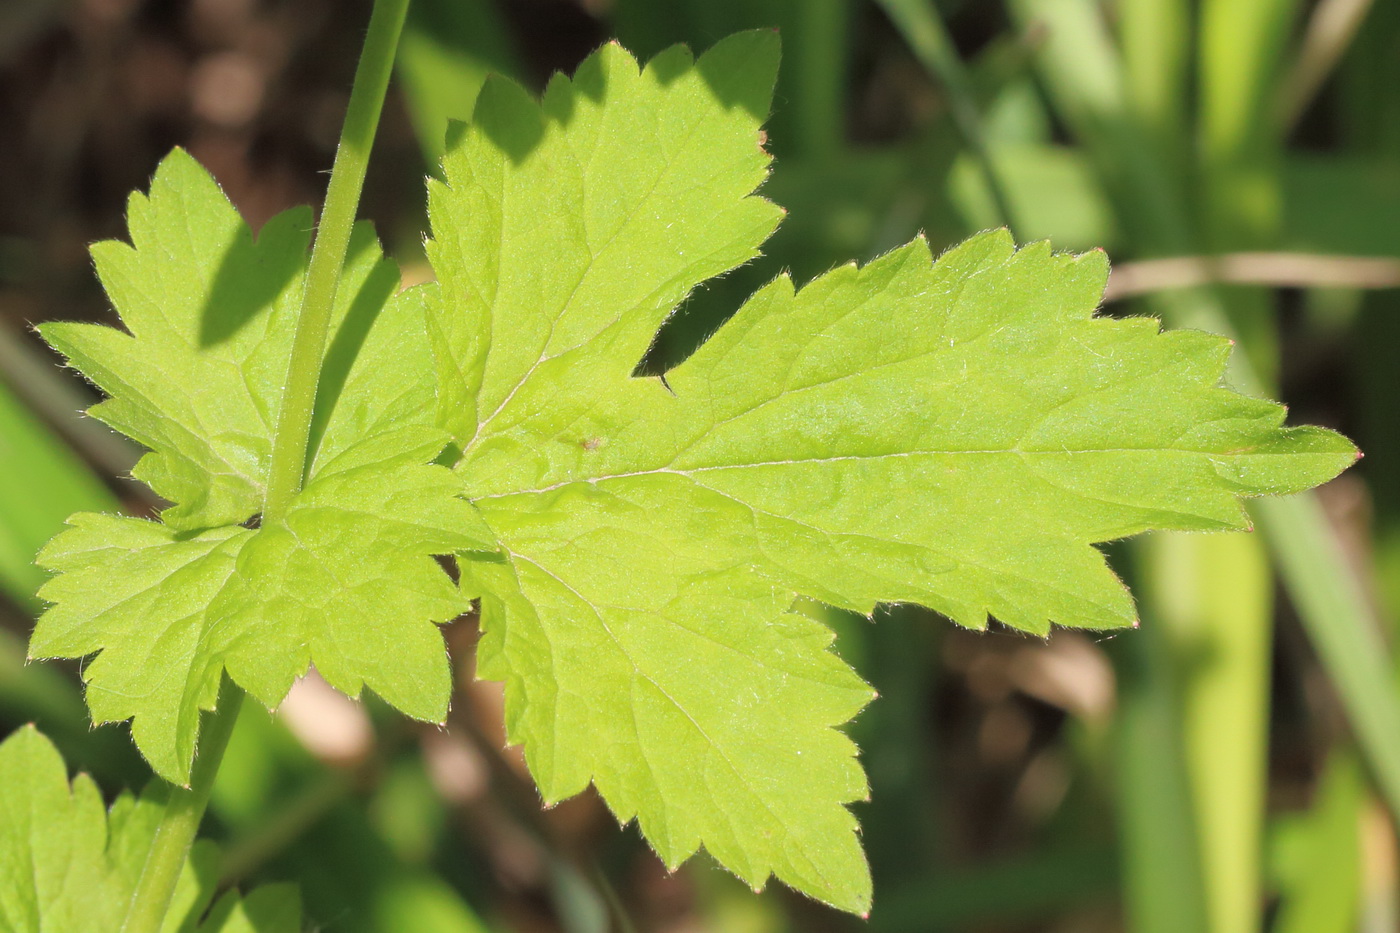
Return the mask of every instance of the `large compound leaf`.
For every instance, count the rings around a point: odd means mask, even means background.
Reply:
[[[89,777],[80,774],[70,785],[62,758],[49,741],[31,726],[19,730],[0,744],[0,925],[8,933],[109,933],[120,930],[163,810],[165,785],[155,784],[139,797],[121,794],[107,812],[99,790]],[[199,922],[215,892],[218,853],[208,844],[199,844],[182,872],[164,929],[219,933],[295,933],[301,929],[299,900],[294,889],[279,885],[263,887],[243,899],[233,892],[222,897],[203,921]]]
[[[84,668],[89,705],[97,722],[132,718],[135,741],[159,773],[176,783],[185,781],[196,748],[200,710],[213,708],[223,670],[265,704],[274,706],[312,662],[330,682],[353,695],[366,685],[411,716],[439,721],[446,711],[451,682],[437,624],[454,618],[466,605],[432,555],[493,546],[488,532],[445,468],[431,464],[449,438],[433,425],[432,365],[420,290],[396,294],[397,270],[382,258],[367,226],[357,231],[340,290],[313,429],[314,452],[306,486],[280,522],[249,528],[261,505],[292,335],[288,320],[300,298],[310,216],[297,210],[272,219],[256,242],[206,172],[178,149],[158,169],[149,196],[132,195],[129,218],[134,246],[107,242],[94,247],[100,274],[130,333],[91,324],[45,324],[41,334],[110,395],[92,413],[152,448],[135,472],[174,503],[159,522],[82,513],[40,554],[40,564],[59,573],[40,593],[54,604],[37,624],[29,650],[33,657],[99,656]]]
[[[655,329],[691,288],[753,255],[778,213],[753,193],[767,166],[758,135],[778,55],[771,33],[726,39],[695,63],[677,48],[641,68],[617,46],[604,47],[570,80],[555,79],[538,105],[506,82],[487,84],[473,121],[448,148],[443,183],[429,186],[438,289],[430,294],[443,422],[459,443],[461,486],[491,527],[503,554],[465,564],[462,585],[482,602],[481,675],[506,681],[508,724],[548,802],[595,784],[621,820],[633,819],[669,865],[701,846],[755,887],[771,874],[844,910],[867,910],[871,884],[846,804],[866,794],[852,745],[836,730],[867,702],[871,691],[829,650],[830,632],[789,609],[799,595],[866,612],[880,601],[916,601],[976,629],[991,617],[1041,635],[1053,624],[1106,629],[1136,624],[1132,600],[1093,544],[1155,528],[1207,530],[1247,527],[1239,497],[1294,492],[1330,479],[1356,457],[1345,438],[1317,428],[1282,428],[1283,408],[1220,387],[1229,342],[1195,332],[1160,333],[1157,321],[1094,318],[1108,270],[1102,253],[1061,257],[1042,244],[1016,251],[1006,233],[983,234],[935,261],[920,239],[862,268],[841,267],[797,292],[785,276],[759,292],[696,354],[661,380],[631,376]]]
[[[868,909],[871,881],[847,805],[867,793],[853,746],[839,731],[872,693],[830,649],[831,632],[792,608],[799,596],[867,612],[879,601],[917,601],[977,629],[991,617],[1038,634],[1054,624],[1106,628],[1133,624],[1133,604],[1094,544],[1154,528],[1244,528],[1239,497],[1299,490],[1331,478],[1356,455],[1347,441],[1322,429],[1282,428],[1282,408],[1220,387],[1228,343],[1198,333],[1160,333],[1156,321],[1094,318],[1107,270],[1102,255],[1055,256],[1043,245],[1016,251],[1004,233],[982,234],[936,261],[918,240],[864,267],[838,268],[797,292],[785,276],[762,290],[666,381],[631,376],[658,327],[691,290],[755,256],[782,212],[753,193],[768,171],[760,133],[778,61],[775,35],[751,32],[722,42],[697,61],[675,48],[643,68],[611,44],[536,101],[506,81],[487,83],[470,126],[456,128],[430,199],[437,285],[400,294],[367,229],[359,232],[341,289],[317,407],[307,484],[282,520],[257,527],[305,260],[307,214],[282,215],[255,241],[205,172],[177,151],[130,207],[133,245],[99,244],[98,269],[130,333],[88,325],[46,325],[44,335],[110,396],[93,413],[152,448],[137,472],[173,504],[160,522],[82,514],[40,556],[55,571],[31,654],[98,657],[84,668],[95,719],[132,719],[135,739],[163,776],[183,781],[223,670],[269,706],[310,663],[348,693],[367,685],[413,716],[440,718],[451,684],[435,627],[477,597],[484,613],[479,671],[507,683],[507,724],[549,802],[595,784],[621,820],[635,819],[669,865],[704,847],[756,888],[772,875],[847,911]],[[451,586],[432,555],[464,555],[460,589]],[[457,470],[431,465],[450,441]]]

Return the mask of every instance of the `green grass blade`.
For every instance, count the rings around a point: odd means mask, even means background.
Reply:
[[[1260,929],[1260,846],[1265,805],[1270,657],[1272,638],[1272,578],[1262,540],[1247,534],[1159,535],[1143,541],[1146,569],[1144,606],[1153,613],[1146,624],[1162,624],[1172,642],[1181,689],[1184,750],[1197,825],[1210,930],[1220,933],[1251,933]]]
[[[665,4],[649,0],[617,0],[609,5],[614,35],[643,61],[674,43],[687,43],[697,54],[727,35],[744,29],[773,28],[781,32],[783,49],[775,107],[768,129],[780,157],[798,157],[825,162],[845,149],[845,116],[854,9],[853,0],[674,0]]]
[[[1118,208],[1120,224],[1139,254],[1179,254],[1191,249],[1193,240],[1186,193],[1166,168],[1166,154],[1158,151],[1143,126],[1131,112],[1123,63],[1097,3],[1087,0],[1011,0],[1011,10],[1023,34],[1041,37],[1035,56],[1036,69],[1059,117],[1066,123],[1100,173],[1106,189]]]
[[[116,511],[117,501],[91,470],[26,409],[4,384],[0,382],[0,474],[6,481],[0,484],[0,591],[22,606],[37,608],[36,591],[47,575],[33,563],[40,546],[61,529],[66,518],[77,510]]]
[[[1166,631],[1151,622],[1122,642],[1118,681],[1120,688],[1114,748],[1125,911],[1131,933],[1174,933],[1209,930],[1199,843],[1191,795],[1191,781],[1185,762],[1180,699]]]
[[[1160,151],[1168,154],[1168,160],[1174,172],[1186,171],[1190,151],[1189,108],[1191,5],[1185,0],[1122,0],[1118,5],[1120,39],[1123,52],[1124,76],[1133,111]]]
[[[1199,45],[1199,139],[1202,226],[1206,246],[1215,251],[1268,248],[1277,244],[1283,218],[1283,189],[1280,179],[1283,134],[1275,116],[1275,102],[1286,44],[1297,9],[1297,0],[1205,0],[1202,6]],[[1272,304],[1263,291],[1234,291],[1225,310],[1244,340],[1242,348],[1267,386],[1277,382],[1278,344]]]
[[[1193,671],[1188,721],[1188,747],[1201,828],[1208,908],[1214,933],[1252,933],[1261,927],[1260,854],[1264,808],[1269,664],[1272,639],[1272,578],[1262,542],[1237,535],[1189,545],[1196,550],[1198,575],[1213,591],[1201,601],[1206,671]],[[1282,134],[1271,118],[1282,57],[1296,7],[1296,0],[1204,0],[1200,14],[1198,175],[1204,196],[1200,205],[1205,244],[1216,249],[1267,248],[1276,245],[1282,221]],[[1273,297],[1261,289],[1222,292],[1222,309],[1245,339],[1237,351],[1273,384],[1280,363]]]
[[[1359,760],[1349,751],[1335,752],[1328,762],[1311,810],[1294,825],[1288,855],[1293,855],[1281,881],[1281,903],[1272,933],[1348,933],[1355,930],[1361,893],[1361,853],[1360,822],[1365,801],[1365,783]]]
[[[469,120],[479,90],[490,72],[519,78],[521,71],[514,43],[494,3],[483,0],[417,0],[410,8],[395,63],[399,84],[426,159],[434,167],[443,156],[448,120]]]
[[[948,33],[931,0],[876,0],[901,34],[920,63],[945,91],[952,116],[985,181],[986,188],[1001,223],[1019,233],[1019,225],[997,165],[990,152],[970,80]]]
[[[1297,11],[1297,0],[1205,0],[1201,9],[1199,74],[1200,86],[1200,135],[1205,201],[1212,239],[1225,239],[1211,244],[1220,248],[1237,248],[1233,236],[1269,236],[1277,229],[1280,212],[1272,174],[1276,172],[1281,134],[1274,103],[1287,42]],[[1232,229],[1220,229],[1224,222]]]
[[[806,0],[797,6],[801,12],[797,17],[787,16],[784,55],[789,86],[796,90],[793,103],[797,134],[803,156],[825,161],[841,151],[845,144],[845,105],[851,22],[850,0]]]
[[[1096,248],[1112,249],[1122,242],[1118,222],[1095,173],[1080,150],[1064,146],[1024,143],[993,143],[992,156],[1018,222],[1018,235],[1026,242],[1050,238],[1056,249],[1085,250]],[[961,153],[947,176],[948,196],[969,231],[989,229],[1004,223],[983,171],[969,153]]]
[[[1345,706],[1353,728],[1370,764],[1374,777],[1394,814],[1400,811],[1400,709],[1390,657],[1359,579],[1328,525],[1319,503],[1314,496],[1296,496],[1283,499],[1258,500],[1252,510],[1269,539],[1313,644]]]

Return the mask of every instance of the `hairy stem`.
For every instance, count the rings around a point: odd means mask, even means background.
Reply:
[[[161,929],[179,878],[205,812],[217,772],[235,724],[244,693],[225,675],[221,687],[216,711],[205,725],[198,755],[195,761],[189,788],[172,788],[120,933],[158,933]]]
[[[337,286],[346,255],[368,161],[409,0],[376,0],[359,64],[311,256],[285,387],[273,444],[263,515],[264,521],[280,520],[302,485],[306,467],[309,432]]]

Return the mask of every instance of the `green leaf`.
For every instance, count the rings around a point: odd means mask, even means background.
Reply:
[[[278,405],[276,389],[283,377],[312,218],[306,209],[284,213],[269,222],[256,242],[210,176],[184,152],[176,149],[158,168],[149,195],[134,193],[127,204],[131,244],[107,240],[91,248],[98,275],[130,334],[98,325],[62,323],[42,327],[43,337],[112,397],[92,408],[90,414],[152,449],[132,473],[177,506],[166,511],[165,522],[183,529],[241,522],[260,510],[263,469]]]
[[[323,465],[280,523],[254,530],[234,526],[191,534],[139,519],[80,512],[40,554],[40,564],[59,573],[39,594],[55,604],[39,619],[29,649],[35,657],[76,657],[101,652],[84,670],[88,704],[96,722],[131,720],[134,739],[158,773],[179,784],[187,778],[194,755],[200,710],[213,709],[222,670],[270,708],[312,662],[331,684],[353,696],[365,685],[412,717],[441,721],[452,688],[441,637],[433,624],[458,616],[467,606],[431,555],[476,547],[477,538],[460,530],[478,522],[446,469],[421,463],[441,449],[441,435],[427,428],[408,428],[362,443]]]
[[[746,33],[722,42],[695,63],[675,48],[641,68],[617,46],[604,47],[570,80],[556,77],[538,105],[507,82],[487,84],[472,122],[448,148],[443,183],[429,183],[437,289],[429,294],[443,421],[462,449],[456,472],[500,544],[502,554],[466,562],[462,585],[482,602],[481,675],[507,682],[507,724],[549,803],[595,785],[622,821],[634,818],[669,866],[703,847],[753,886],[772,875],[843,910],[868,910],[870,879],[846,804],[866,795],[854,748],[837,730],[872,694],[830,650],[830,632],[789,609],[800,595],[868,613],[879,602],[918,602],[978,630],[990,617],[1039,635],[1058,625],[1111,629],[1136,624],[1133,601],[1093,544],[1157,528],[1203,530],[1247,528],[1239,497],[1293,492],[1330,479],[1357,456],[1345,438],[1317,428],[1284,428],[1282,407],[1220,387],[1229,341],[1194,332],[1161,333],[1157,320],[1094,318],[1108,270],[1104,255],[1057,256],[1043,243],[1017,251],[1004,231],[977,236],[936,261],[919,239],[862,268],[840,267],[797,292],[785,276],[760,291],[708,342],[663,380],[631,376],[658,326],[693,287],[753,256],[779,212],[752,192],[765,176],[759,130],[778,57],[772,33]]]
[[[484,614],[479,672],[507,683],[507,725],[550,803],[595,784],[621,820],[634,819],[670,866],[703,847],[756,888],[771,875],[846,911],[868,911],[871,880],[847,805],[867,794],[853,744],[840,732],[872,692],[831,650],[831,631],[793,608],[800,597],[869,613],[878,602],[919,602],[975,629],[991,618],[1042,635],[1054,624],[1108,629],[1136,623],[1131,599],[1094,544],[1156,528],[1203,530],[1247,527],[1240,497],[1295,491],[1328,480],[1356,457],[1349,441],[1319,428],[1283,428],[1283,408],[1220,387],[1229,342],[1195,332],[1160,333],[1157,321],[1094,318],[1108,269],[1102,254],[1055,256],[1044,243],[1017,251],[1005,233],[982,234],[936,261],[919,239],[860,269],[842,266],[798,291],[785,276],[759,291],[709,342],[662,380],[631,375],[665,319],[693,289],[755,257],[782,211],[753,193],[769,170],[760,133],[779,60],[775,34],[755,31],[724,40],[699,59],[672,48],[642,68],[616,44],[603,47],[571,79],[555,78],[539,104],[508,81],[487,82],[470,125],[453,130],[440,182],[429,182],[436,285],[400,293],[367,228],[359,231],[341,288],[314,420],[307,483],[281,520],[257,528],[305,255],[307,214],[282,214],[254,240],[207,174],[177,150],[130,208],[133,245],[98,245],[98,269],[130,333],[88,325],[47,325],[43,334],[112,397],[93,413],[152,448],[137,473],[173,502],[162,523],[82,513],[40,556],[57,575],[41,593],[54,604],[34,631],[32,655],[98,656],[84,668],[94,719],[133,719],[133,736],[161,774],[182,782],[195,752],[200,710],[212,706],[222,671],[270,706],[310,664],[350,694],[368,686],[414,717],[441,718],[451,684],[436,628],[478,597]],[[462,586],[453,588],[432,557],[457,552]],[[450,442],[456,472],[432,464]]]
[[[434,231],[427,253],[442,287],[429,298],[437,353],[442,421],[464,445],[507,404],[528,373],[548,382],[551,361],[594,340],[630,369],[639,361],[664,317],[696,286],[755,257],[783,213],[772,203],[747,196],[765,178],[769,161],[755,134],[767,107],[777,69],[777,37],[768,32],[743,34],[720,43],[696,64],[681,46],[657,56],[643,75],[623,48],[610,43],[582,64],[572,81],[555,75],[540,107],[517,85],[496,76],[486,82],[471,121],[443,160],[446,183],[429,180],[429,206]]]
[[[133,194],[127,210],[132,244],[106,240],[92,249],[99,276],[129,333],[94,324],[52,323],[40,326],[41,335],[110,396],[89,413],[152,449],[132,472],[175,506],[162,513],[164,523],[184,531],[241,523],[261,510],[271,442],[290,353],[293,318],[300,300],[312,220],[306,208],[284,212],[267,223],[256,240],[206,171],[177,148],[158,167],[149,195]],[[431,367],[420,289],[394,294],[400,280],[395,265],[382,257],[369,224],[357,226],[339,290],[314,427],[317,464],[359,440],[398,427],[430,424],[435,391],[421,375]]]
[[[83,512],[40,554],[39,563],[59,573],[40,593],[53,604],[37,624],[30,647],[31,657],[99,656],[84,668],[89,706],[96,722],[132,719],[134,740],[159,774],[179,784],[187,780],[198,737],[199,712],[213,707],[223,669],[264,704],[275,705],[310,664],[350,695],[367,686],[410,715],[439,722],[445,714],[451,683],[437,624],[457,616],[466,605],[432,555],[495,547],[489,532],[445,467],[431,465],[449,438],[433,422],[432,361],[420,289],[395,294],[398,272],[381,256],[367,225],[357,231],[340,289],[312,430],[313,452],[307,485],[282,521],[251,529],[261,505],[291,338],[290,320],[302,287],[310,217],[300,210],[270,220],[256,242],[203,168],[178,149],[158,169],[149,196],[133,195],[129,218],[134,246],[106,242],[93,248],[102,280],[130,333],[91,324],[58,323],[40,328],[44,336],[111,396],[92,410],[96,416],[152,448],[134,472],[174,504],[158,523]]]
[[[78,775],[70,786],[63,760],[48,739],[28,725],[0,743],[0,859],[0,929],[12,933],[106,933],[120,929],[163,810],[167,785],[156,782],[138,798],[124,793],[105,811],[100,791],[88,776]],[[198,928],[203,933],[293,933],[300,929],[300,908],[296,893],[280,885],[257,889],[245,899],[230,891]],[[199,844],[186,866],[176,889],[165,927],[168,933],[193,928],[215,892],[217,853],[210,844]]]

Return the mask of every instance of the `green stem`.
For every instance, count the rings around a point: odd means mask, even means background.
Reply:
[[[172,788],[120,933],[160,933],[178,881],[206,809],[217,772],[235,724],[244,694],[225,674],[220,691],[216,711],[205,725],[200,749],[192,770],[190,786],[186,788]]]
[[[280,520],[303,483],[311,420],[337,286],[347,251],[369,158],[409,0],[376,0],[356,75],[309,266],[272,451],[263,521]],[[120,933],[159,933],[200,824],[244,694],[225,674],[213,717],[205,724],[199,756],[194,763],[189,788],[172,788]]]
[[[301,488],[306,468],[308,439],[338,281],[345,260],[367,166],[409,0],[376,0],[358,67],[310,261],[273,447],[263,514],[264,522],[279,520]]]

